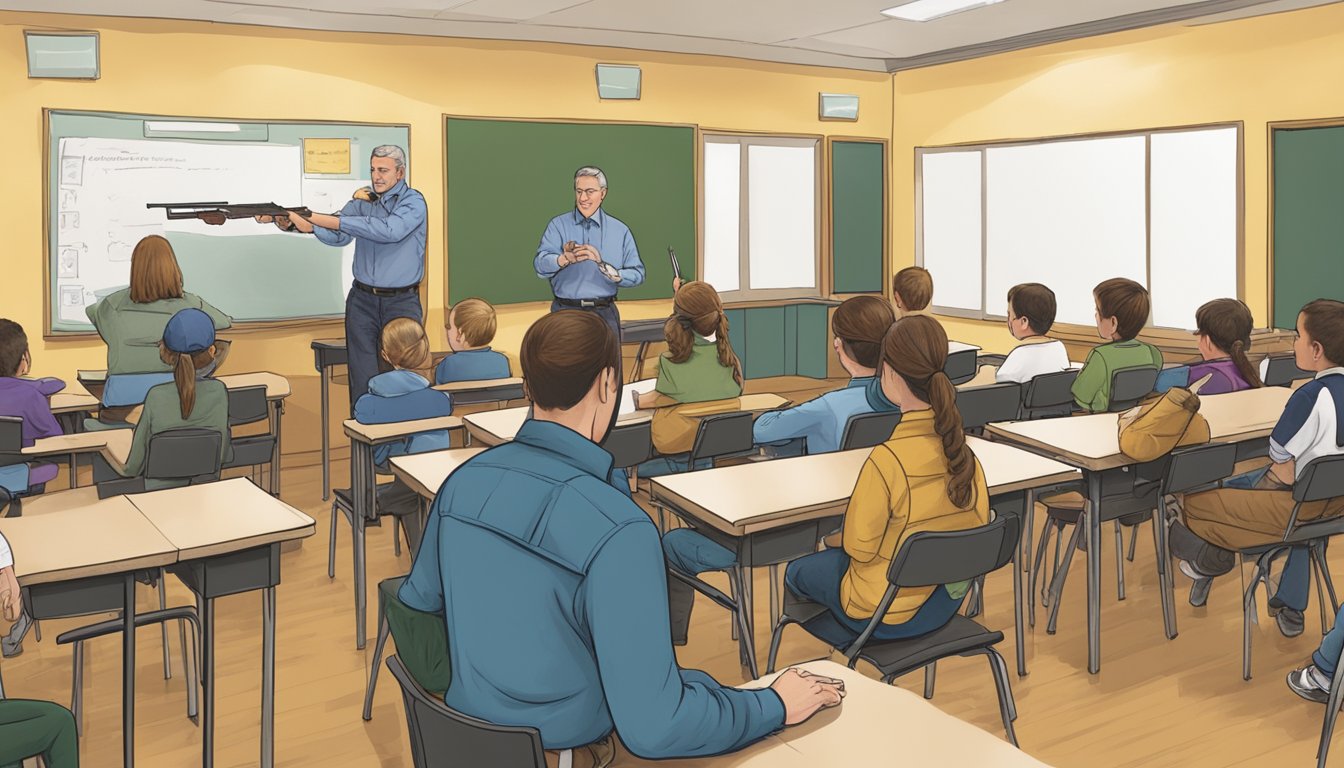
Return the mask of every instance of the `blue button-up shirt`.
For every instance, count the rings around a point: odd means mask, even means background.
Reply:
[[[702,672],[678,668],[671,644],[665,569],[658,532],[646,512],[610,484],[612,458],[604,449],[557,423],[528,419],[513,440],[475,456],[450,475],[434,500],[421,548],[398,596],[412,609],[445,614],[452,681],[444,699],[449,706],[492,723],[538,727],[545,749],[563,749],[592,743],[616,729],[631,752],[646,758],[710,755],[738,749],[782,727],[784,710],[778,695],[768,689],[747,691],[724,687]]]
[[[384,288],[398,288],[417,284],[423,279],[427,231],[427,209],[424,197],[401,180],[376,201],[351,200],[340,210],[340,231],[314,226],[314,235],[328,245],[345,246],[353,240],[356,244],[353,269],[354,279],[369,286]]]
[[[886,399],[880,390],[880,380],[875,377],[854,377],[845,388],[833,391],[789,409],[764,413],[754,422],[753,435],[756,444],[764,444],[804,437],[808,454],[819,454],[838,450],[848,421],[852,416],[880,411],[899,410]]]
[[[645,269],[639,255],[633,235],[624,223],[599,208],[592,217],[586,218],[576,209],[552,219],[543,233],[534,262],[535,271],[540,278],[550,279],[555,297],[565,299],[594,299],[615,297],[618,287],[634,287],[644,282]],[[619,283],[614,282],[601,271],[597,263],[586,260],[561,268],[558,262],[564,243],[569,241],[591,245],[597,249],[603,261],[616,269],[620,279]]]

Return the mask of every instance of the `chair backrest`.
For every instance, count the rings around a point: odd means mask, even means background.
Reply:
[[[1072,393],[1072,386],[1078,375],[1078,370],[1070,369],[1052,373],[1038,375],[1027,382],[1022,389],[1022,401],[1019,418],[1026,420],[1064,416],[1069,416],[1074,407],[1074,397]]]
[[[1276,355],[1268,358],[1263,380],[1264,386],[1278,386],[1289,387],[1293,381],[1312,378],[1314,373],[1301,369],[1296,364],[1294,354]]]
[[[530,727],[496,725],[460,713],[426,693],[411,677],[397,655],[390,655],[385,664],[401,687],[414,768],[476,768],[480,766],[507,766],[519,768],[545,768],[546,762],[539,731]]]
[[[754,418],[750,412],[737,411],[710,415],[700,419],[689,459],[692,468],[698,460],[711,459],[738,453],[746,453],[754,450],[753,426]]]
[[[1330,455],[1312,460],[1297,476],[1293,489],[1294,500],[1298,502],[1309,502],[1344,497],[1344,455]]]
[[[218,480],[221,466],[221,449],[223,437],[218,431],[208,429],[190,428],[170,430],[153,435],[148,444],[143,475],[146,479],[163,480],[188,480],[193,483]]]
[[[1157,368],[1145,366],[1118,369],[1113,374],[1108,412],[1118,412],[1127,410],[1137,404],[1144,397],[1153,391],[1159,372]]]
[[[1218,482],[1233,475],[1237,453],[1237,444],[1221,444],[1215,443],[1173,450],[1170,454],[1162,486],[1164,494],[1182,493],[1206,485]]]
[[[22,431],[23,421],[21,417],[2,416],[0,420],[0,466],[5,466],[24,462],[24,457],[22,453]]]
[[[948,355],[943,369],[945,373],[954,384],[959,384],[974,378],[977,372],[977,349],[972,348],[955,352]]]
[[[1021,385],[1013,382],[1003,383],[956,390],[956,405],[961,415],[965,429],[978,429],[988,423],[1016,420],[1021,404]]]
[[[884,411],[852,415],[847,421],[840,443],[840,451],[874,447],[888,440],[901,420],[901,411]]]
[[[617,425],[610,431],[601,445],[612,455],[614,468],[626,468],[640,464],[652,457],[653,452],[650,422],[628,425]]]
[[[968,581],[1001,568],[1011,560],[1018,543],[1021,521],[1017,515],[1001,515],[987,525],[960,531],[926,531],[913,534],[902,545],[888,570],[888,579],[891,585],[899,588],[927,586]]]
[[[520,383],[487,389],[475,390],[466,390],[451,393],[451,399],[455,405],[501,402],[524,399],[525,395],[523,385]]]
[[[269,415],[269,406],[266,395],[266,387],[262,385],[228,389],[228,418],[230,427],[254,423],[268,419]]]

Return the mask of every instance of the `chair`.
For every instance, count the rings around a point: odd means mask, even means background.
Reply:
[[[1266,358],[1265,365],[1262,376],[1265,386],[1277,386],[1288,387],[1296,380],[1312,378],[1315,373],[1298,368],[1295,361],[1295,357],[1292,353],[1284,355],[1276,355]]]
[[[841,438],[839,450],[843,451],[874,447],[888,440],[901,420],[901,411],[886,411],[852,415],[847,421]]]
[[[649,422],[627,425],[618,425],[611,429],[601,445],[606,451],[612,455],[614,468],[623,469],[636,466],[651,458],[653,453],[651,427]]]
[[[1121,412],[1131,408],[1153,391],[1160,370],[1146,365],[1119,369],[1113,372],[1108,412]]]
[[[11,474],[10,466],[15,480],[22,480],[23,489],[12,489],[0,484],[0,517],[17,517],[22,515],[22,504],[20,496],[27,488],[27,474],[25,458],[22,452],[22,417],[0,417],[0,480]]]
[[[925,668],[925,698],[932,698],[936,661],[952,656],[987,655],[998,694],[1001,715],[1009,742],[1018,745],[1012,724],[1017,716],[1006,665],[993,646],[1003,640],[1003,633],[989,630],[976,622],[959,614],[938,630],[912,638],[890,641],[870,640],[900,589],[972,581],[1011,562],[1018,545],[1020,518],[1006,514],[983,526],[968,530],[944,532],[927,531],[914,534],[903,543],[888,569],[888,586],[872,618],[857,639],[823,607],[796,597],[777,623],[772,636],[767,672],[773,672],[783,629],[790,624],[799,624],[804,630],[845,653],[850,669],[861,659],[877,668],[887,683],[919,668]]]
[[[1344,496],[1344,455],[1333,455],[1314,459],[1300,471],[1293,486],[1294,506],[1282,541],[1246,549],[1239,553],[1243,562],[1254,556],[1256,563],[1250,585],[1244,589],[1243,601],[1243,680],[1251,679],[1252,624],[1257,618],[1255,591],[1260,584],[1265,584],[1268,596],[1268,574],[1273,561],[1295,546],[1307,546],[1311,556],[1311,566],[1317,577],[1317,594],[1323,632],[1328,630],[1333,616],[1338,612],[1339,604],[1325,557],[1325,545],[1329,538],[1344,533],[1344,515],[1331,518],[1298,523],[1298,514],[1303,503],[1323,501]],[[1332,611],[1327,615],[1322,586],[1328,589]]]
[[[539,731],[531,727],[495,725],[463,714],[430,696],[411,676],[397,656],[393,655],[386,660],[388,669],[401,687],[414,768],[476,768],[480,766],[509,766],[513,768],[545,768],[546,762]]]
[[[270,405],[267,399],[267,391],[264,385],[228,389],[228,418],[230,428],[252,424],[270,420]],[[272,425],[267,433],[235,437],[231,438],[234,459],[221,468],[253,467],[254,481],[260,468],[272,464],[277,446],[277,438]],[[276,494],[276,477],[272,476],[268,484],[268,489],[272,494]]]
[[[400,600],[399,591],[406,577],[400,576],[382,580],[378,585],[378,608],[379,626],[369,678],[367,684],[362,716],[365,721],[371,720],[373,700],[382,657],[389,634],[397,641],[399,653],[411,659],[409,667],[420,672],[413,675],[419,687],[442,694],[451,683],[451,669],[448,662],[446,628],[442,615],[424,613],[411,608]],[[429,658],[424,655],[424,642],[408,637],[405,633],[419,633],[433,637],[432,645],[442,645],[442,654]],[[427,619],[435,622],[428,631],[419,623]]]
[[[943,370],[953,384],[963,383],[974,378],[977,372],[977,348],[969,348],[951,353],[947,356]]]
[[[956,390],[956,406],[962,417],[964,430],[982,433],[984,425],[992,422],[1009,421],[1017,418],[1021,403],[1021,384],[1010,382]]]
[[[488,389],[466,390],[451,393],[452,402],[456,406],[461,405],[487,403],[497,403],[525,399],[523,384],[517,383]]]
[[[1018,415],[1018,419],[1025,420],[1069,416],[1074,409],[1073,384],[1078,374],[1078,370],[1070,369],[1063,371],[1039,375],[1027,382],[1022,389],[1022,400]]]

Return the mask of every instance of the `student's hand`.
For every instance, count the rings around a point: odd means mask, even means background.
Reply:
[[[845,696],[843,681],[815,675],[800,669],[792,668],[783,672],[769,687],[781,698],[785,708],[784,725],[791,726],[804,722],[822,708],[837,706]]]
[[[686,283],[683,279],[679,277],[674,277],[673,281],[673,285],[674,293],[680,290],[680,288]]]
[[[654,402],[659,394],[651,390],[650,392],[639,392],[635,393],[635,401],[637,409],[649,409],[654,407]]]
[[[579,260],[589,260],[600,264],[603,260],[598,250],[589,244],[584,244],[575,246],[574,253]]]
[[[6,620],[13,621],[18,618],[17,601],[13,593],[10,589],[6,588],[0,592],[0,607]]]
[[[272,223],[275,219],[275,217],[268,215],[256,215],[253,217],[257,223],[265,224],[266,223]]]
[[[314,224],[296,213],[292,213],[286,217],[278,217],[276,226],[280,226],[280,219],[284,219],[286,223],[292,225],[293,229],[303,233],[312,233],[314,230]],[[282,227],[282,229],[287,229],[287,227]]]

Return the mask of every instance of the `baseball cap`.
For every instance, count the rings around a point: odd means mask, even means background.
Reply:
[[[215,331],[213,322],[209,316],[200,309],[188,308],[175,313],[165,327],[163,335],[164,346],[172,352],[192,354],[209,348],[215,341]]]

